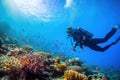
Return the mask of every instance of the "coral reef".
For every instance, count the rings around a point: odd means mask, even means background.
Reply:
[[[55,53],[49,53],[42,51],[37,51],[33,49],[33,48],[29,46],[25,46],[21,47],[11,38],[6,36],[7,35],[1,35],[0,33],[0,80],[119,80],[120,78],[120,70],[116,70],[112,68],[105,70],[102,69],[97,66],[91,65],[86,65],[84,61],[83,61],[79,58],[65,58],[64,56],[60,55],[52,55]]]
[[[87,76],[83,74],[81,74],[75,71],[71,70],[67,70],[66,72],[65,70],[64,76],[64,80],[88,80]]]

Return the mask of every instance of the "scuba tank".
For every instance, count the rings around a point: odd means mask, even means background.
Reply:
[[[88,39],[89,39],[93,37],[93,34],[87,31],[82,28],[78,27],[80,28],[75,29],[81,34],[79,35],[83,35]]]

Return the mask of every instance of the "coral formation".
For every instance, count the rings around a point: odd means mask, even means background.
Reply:
[[[65,70],[64,76],[64,80],[88,80],[87,76],[85,75],[72,70],[67,70],[66,72]]]
[[[26,46],[28,45],[24,46],[20,49],[23,51],[29,52],[33,50],[34,49],[30,46]]]
[[[62,64],[56,63],[54,63],[56,70],[60,72],[64,72],[66,70],[67,66],[67,64],[65,63],[60,63]]]
[[[9,79],[7,80],[18,80],[20,76],[21,71],[23,67],[20,63],[20,62],[17,58],[13,57],[5,56],[1,56],[0,59],[0,75],[2,72],[2,76],[7,75]]]
[[[20,58],[21,65],[22,64],[24,68],[24,69],[31,73],[33,73],[38,74],[40,70],[44,69],[44,63],[46,59],[45,57],[41,56],[33,55],[27,54],[23,56],[18,57]]]
[[[9,73],[11,73],[15,71],[18,71],[23,67],[18,59],[14,57],[2,56],[0,58],[0,72]]]
[[[33,47],[27,46],[23,46],[22,48],[15,42],[14,42],[12,38],[5,36],[7,35],[1,35],[0,33],[0,80],[114,80],[119,80],[120,78],[120,71],[116,70],[118,71],[112,72],[115,71],[110,69],[105,71],[105,70],[102,71],[99,67],[95,66],[89,67],[91,66],[86,65],[80,58],[69,58],[63,59],[66,57],[59,55],[55,55],[57,56],[51,55],[54,53],[49,53],[42,51],[37,51],[32,48]],[[104,73],[99,73],[102,72]],[[63,76],[64,74],[64,78]]]
[[[79,66],[69,66],[68,65],[67,70],[71,70],[79,72],[81,71],[81,67]]]
[[[25,75],[25,80],[37,80],[35,79],[42,80],[49,80],[50,78],[51,73],[50,75],[49,72],[47,72],[45,68],[47,67],[45,67],[46,57],[41,55],[25,54],[27,55],[20,56],[19,58],[21,62],[22,66],[23,64],[23,68],[24,70],[23,75]]]
[[[34,52],[31,54],[41,56],[45,56],[46,58],[50,58],[52,55],[50,53],[40,52]]]
[[[101,73],[102,74],[98,73],[100,74],[96,74],[90,75],[88,76],[88,80],[109,80],[109,78],[103,74]]]

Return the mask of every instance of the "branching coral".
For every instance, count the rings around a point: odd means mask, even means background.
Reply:
[[[45,57],[41,56],[34,55],[26,54],[28,55],[20,56],[21,65],[22,64],[25,70],[31,73],[37,74],[41,71],[40,70],[44,69],[44,63],[46,59]]]
[[[32,55],[28,54],[25,54],[27,55],[21,56],[19,57],[22,65],[23,65],[26,77],[26,79],[24,80],[33,80],[37,79],[42,80],[49,80],[50,79],[50,75],[49,72],[46,71],[45,68],[46,57],[45,56],[35,55],[30,54]]]
[[[75,71],[70,70],[66,70],[68,71],[65,71],[64,76],[64,80],[88,80],[87,76],[83,74],[81,74]]]

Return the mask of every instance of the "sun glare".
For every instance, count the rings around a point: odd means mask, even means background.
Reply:
[[[21,13],[22,15],[34,17],[38,19],[41,19],[43,21],[49,21],[50,17],[51,17],[51,13],[50,13],[48,8],[49,8],[48,0],[47,2],[44,0],[12,0],[12,2],[9,0],[10,1],[6,0],[5,0],[5,4],[8,4],[6,6],[10,9],[8,10],[15,12],[16,10],[17,13]]]

